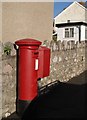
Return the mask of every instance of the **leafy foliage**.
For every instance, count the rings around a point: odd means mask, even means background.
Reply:
[[[7,55],[11,55],[11,51],[12,51],[14,47],[13,48],[13,43],[12,43],[8,41],[9,42],[5,42],[3,45],[3,52]]]
[[[57,41],[57,35],[55,35],[54,37],[53,35],[53,40],[56,41]]]
[[[10,55],[11,51],[11,47],[8,45],[7,44],[4,48],[4,53],[6,53],[6,55]]]

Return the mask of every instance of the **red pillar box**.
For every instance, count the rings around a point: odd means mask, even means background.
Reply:
[[[38,68],[38,56],[39,54],[38,49],[41,44],[41,42],[33,39],[21,39],[23,40],[19,40],[14,43],[19,46],[18,55],[18,91],[17,106],[17,112],[20,114],[22,114],[28,105],[30,101],[32,101],[37,95],[37,84],[38,74],[37,76],[38,72],[37,74]]]
[[[50,72],[50,49],[46,47],[42,46],[40,47],[39,48],[39,58],[38,56],[39,61],[39,65],[38,74],[38,78],[43,78],[49,76]]]

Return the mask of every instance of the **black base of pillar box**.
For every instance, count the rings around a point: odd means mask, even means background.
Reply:
[[[17,98],[16,103],[16,112],[21,118],[28,107],[31,102],[31,101],[18,100]]]

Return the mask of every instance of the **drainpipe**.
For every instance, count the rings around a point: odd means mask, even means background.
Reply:
[[[79,28],[79,42],[81,42],[81,26],[79,26],[78,30]]]
[[[81,42],[81,26],[77,26],[79,33],[79,37],[78,41]]]

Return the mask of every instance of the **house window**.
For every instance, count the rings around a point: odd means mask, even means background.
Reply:
[[[65,38],[75,37],[74,36],[74,28],[65,28]]]
[[[65,28],[65,38],[69,38],[69,28]]]

